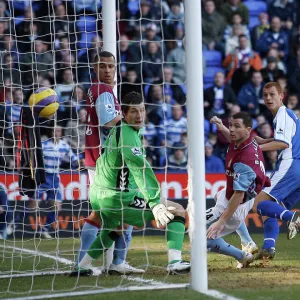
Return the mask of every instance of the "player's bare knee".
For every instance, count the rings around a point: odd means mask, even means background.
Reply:
[[[89,215],[87,219],[90,221],[99,225],[101,225],[101,221],[99,216],[98,216],[96,212],[92,211],[90,215]]]

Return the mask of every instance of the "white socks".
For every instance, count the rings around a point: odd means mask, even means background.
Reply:
[[[181,251],[179,250],[173,249],[169,249],[168,252],[168,262],[170,263],[171,261],[178,260],[176,261],[182,260]]]

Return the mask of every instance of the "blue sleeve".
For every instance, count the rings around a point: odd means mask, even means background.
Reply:
[[[253,182],[256,178],[256,175],[252,168],[242,163],[235,163],[233,167],[234,171],[233,186],[233,190],[236,191],[248,191],[249,188]]]
[[[98,121],[100,126],[103,126],[108,123],[114,119],[116,115],[115,112],[116,111],[115,106],[114,95],[108,92],[104,92],[106,93],[103,93],[97,98],[96,103],[96,112],[98,117]]]

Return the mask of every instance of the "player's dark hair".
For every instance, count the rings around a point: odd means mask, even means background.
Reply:
[[[106,58],[113,57],[115,61],[115,57],[111,52],[107,51],[101,51],[100,53],[95,55],[94,59],[94,63],[96,63],[102,60],[100,59],[102,58]]]
[[[247,127],[251,127],[252,129],[252,119],[250,115],[246,112],[239,112],[232,115],[233,120],[234,119],[241,119],[243,120],[243,124]]]
[[[123,99],[122,98],[121,106],[121,110],[123,114],[126,114],[128,111],[130,107],[130,105],[138,105],[144,102],[143,98],[141,94],[133,91],[125,95]]]

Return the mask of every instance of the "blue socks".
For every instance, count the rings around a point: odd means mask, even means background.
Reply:
[[[112,263],[116,265],[123,263],[123,262],[126,258],[127,252],[132,238],[132,234],[133,226],[129,226],[125,232],[124,231],[123,236],[120,236],[115,242],[115,246],[113,258],[113,262]]]
[[[229,256],[231,256],[238,260],[241,260],[243,257],[243,252],[239,249],[231,245],[226,242],[221,238],[217,238],[219,239],[208,239],[207,242],[207,247],[208,251],[223,254]]]
[[[80,262],[95,240],[97,236],[99,229],[98,227],[85,222],[82,229],[81,234],[80,246],[78,258],[77,264],[78,263]]]
[[[288,210],[277,203],[269,200],[265,200],[265,201],[260,202],[257,206],[258,213],[263,216],[267,216],[271,218],[274,218],[282,220],[286,222],[290,221],[292,218],[294,213]]]
[[[87,222],[85,222],[81,232],[81,242],[77,263],[80,262],[95,240],[97,236],[99,229],[98,227],[91,224]],[[124,232],[123,236],[120,236],[115,242],[115,248],[114,253],[113,264],[121,264],[125,260],[132,236],[132,231],[133,227],[129,226],[127,230]]]
[[[245,222],[243,222],[240,227],[236,230],[237,234],[240,236],[241,242],[243,245],[247,245],[248,243],[252,242],[254,243],[251,237],[250,236],[246,225]]]
[[[262,247],[264,249],[266,249],[275,248],[275,244],[278,237],[279,231],[279,227],[277,219],[273,218],[268,218],[268,219],[264,221],[264,243]]]
[[[51,211],[49,212],[48,212],[46,220],[46,224],[45,222],[44,226],[42,226],[42,232],[43,230],[50,231],[48,230],[52,227],[51,226],[55,221],[55,211]]]

